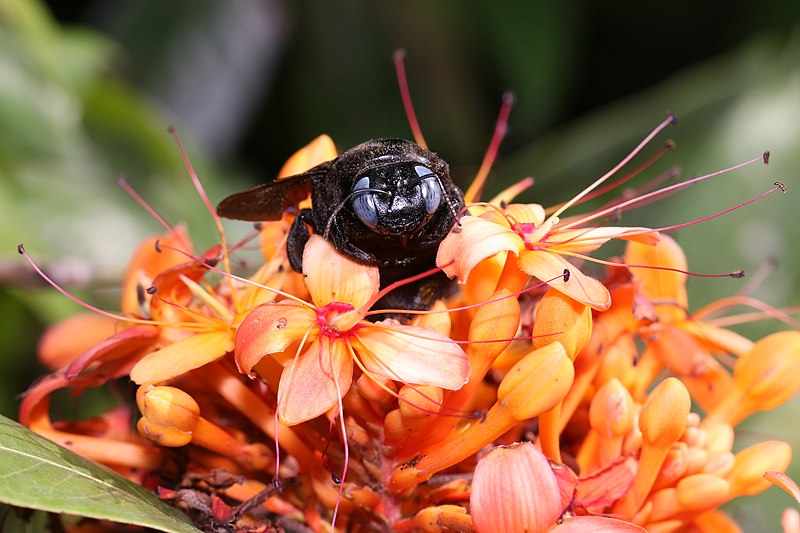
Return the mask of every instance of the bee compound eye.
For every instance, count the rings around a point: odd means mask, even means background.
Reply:
[[[433,214],[438,208],[441,202],[442,194],[441,186],[434,172],[426,167],[418,164],[415,168],[416,173],[421,179],[418,185],[425,203],[425,209],[428,214]]]
[[[353,209],[358,219],[366,226],[373,229],[377,226],[378,220],[378,213],[375,201],[376,195],[373,189],[370,189],[368,176],[364,176],[357,181],[354,187],[352,203]]]

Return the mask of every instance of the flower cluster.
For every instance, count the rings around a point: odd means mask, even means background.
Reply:
[[[752,413],[780,406],[800,388],[800,331],[782,331],[754,342],[720,325],[719,313],[743,302],[794,325],[779,311],[740,296],[689,312],[686,257],[673,239],[658,229],[600,226],[596,222],[635,203],[618,201],[583,216],[561,217],[605,181],[611,173],[566,204],[549,211],[539,205],[509,203],[522,186],[513,187],[490,202],[477,202],[475,187],[466,194],[468,212],[439,247],[438,266],[459,282],[457,291],[427,311],[386,316],[373,306],[383,297],[379,269],[344,258],[323,236],[312,235],[304,249],[302,276],[289,269],[285,244],[293,213],[258,226],[263,264],[247,278],[232,273],[227,240],[197,256],[183,227],[143,243],[131,261],[123,287],[120,315],[94,313],[77,316],[53,327],[41,342],[40,358],[54,371],[33,385],[22,401],[19,420],[34,431],[154,489],[191,515],[204,530],[258,531],[278,527],[298,531],[626,531],[740,531],[718,507],[734,498],[765,490],[764,471],[784,472],[792,459],[789,444],[770,440],[734,453],[734,428]],[[77,395],[90,387],[123,386],[133,381],[137,398],[91,420],[52,420],[51,395],[64,388]],[[337,156],[331,140],[324,135],[291,158],[281,175],[295,174]],[[625,256],[607,261],[603,275],[593,277],[579,268],[590,253],[612,238],[626,240]]]

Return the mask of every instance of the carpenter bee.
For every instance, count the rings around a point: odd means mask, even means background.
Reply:
[[[274,181],[228,197],[219,204],[216,212],[223,217],[251,221],[278,220],[286,209],[296,205],[310,193],[313,207],[299,211],[290,229],[287,242],[287,254],[292,268],[301,273],[303,250],[312,230],[332,242],[339,252],[356,261],[379,267],[382,287],[434,267],[438,246],[454,225],[464,204],[463,195],[450,177],[448,164],[434,153],[411,142],[399,139],[375,139],[355,146],[331,161],[319,165],[303,173]],[[391,292],[375,307],[426,310],[452,286],[442,272]]]

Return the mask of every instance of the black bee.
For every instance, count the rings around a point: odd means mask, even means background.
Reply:
[[[251,221],[278,220],[286,208],[296,205],[311,192],[312,208],[299,211],[290,230],[287,245],[287,254],[293,270],[302,271],[303,248],[310,237],[309,229],[331,241],[338,251],[356,261],[379,267],[382,287],[434,267],[438,246],[454,225],[464,204],[463,196],[450,177],[448,164],[434,153],[411,142],[399,139],[378,139],[367,141],[346,151],[336,158],[297,175],[274,181],[228,197],[219,204],[216,212],[223,217]],[[392,292],[375,307],[424,310],[449,290],[450,282],[441,272]]]

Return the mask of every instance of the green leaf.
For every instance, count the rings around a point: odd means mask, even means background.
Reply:
[[[139,525],[170,533],[196,533],[200,530],[192,526],[186,516],[159,500],[150,492],[119,475],[41,437],[8,418],[0,416],[0,501],[7,504],[59,513],[65,513],[129,524]]]

